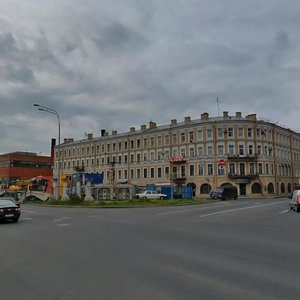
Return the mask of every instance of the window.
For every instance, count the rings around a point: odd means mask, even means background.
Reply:
[[[198,174],[199,176],[203,176],[204,174],[204,164],[202,163],[200,163],[198,167]]]
[[[163,159],[164,153],[162,151],[158,151],[157,158],[159,161]]]
[[[255,170],[254,163],[250,163],[249,168],[250,174],[255,174]]]
[[[137,148],[140,148],[141,146],[141,142],[139,138],[137,141]]]
[[[218,136],[218,138],[222,138],[223,136],[224,131],[223,128],[218,128],[217,132]]]
[[[142,177],[147,178],[147,168],[144,168],[143,170],[144,174],[143,172],[144,176]]]
[[[165,138],[165,145],[169,145],[169,135],[166,135]]]
[[[141,169],[137,169],[137,179],[140,179],[141,177]]]
[[[137,161],[138,163],[141,162],[141,154],[139,152],[137,155]]]
[[[253,152],[254,146],[252,145],[248,145],[248,151],[249,155],[252,155],[250,156],[254,155],[254,150]]]
[[[229,173],[232,174],[236,174],[235,165],[235,163],[229,163]]]
[[[234,155],[235,153],[234,149],[234,145],[230,144],[228,146],[228,154],[230,155]]]
[[[243,137],[244,136],[244,132],[243,128],[239,127],[241,128],[238,128],[238,135],[239,137]]]
[[[161,178],[162,176],[162,168],[160,167],[158,167],[157,171],[158,175],[157,173],[158,178]]]
[[[185,177],[186,175],[186,170],[185,165],[182,165],[181,168],[181,177]]]
[[[218,154],[219,156],[223,156],[224,154],[224,146],[222,145],[218,145],[217,148]]]
[[[153,148],[155,145],[155,141],[154,137],[151,137],[150,142],[151,147]]]
[[[207,129],[206,134],[207,132],[207,139],[212,139],[212,129]]]
[[[208,145],[207,148],[207,156],[212,156],[213,154],[213,149],[212,145]]]
[[[195,157],[194,148],[190,148],[189,151],[190,153],[189,154],[190,158],[194,158]]]
[[[203,131],[204,130],[200,129],[198,131],[198,140],[201,141],[203,140]]]
[[[148,142],[147,138],[144,138],[143,144],[144,142],[144,148],[147,148],[148,146]]]
[[[203,146],[198,146],[198,155],[199,157],[203,157]]]
[[[233,128],[227,128],[227,133],[228,137],[233,137]]]
[[[191,131],[189,133],[189,141],[190,143],[194,141],[194,133],[195,132]]]
[[[132,140],[131,139],[130,144],[131,149],[134,149],[134,140]]]
[[[208,171],[207,169],[208,173],[207,175],[210,175],[208,176],[213,175],[213,164],[209,164],[207,165]]]
[[[184,131],[182,134],[181,132],[181,143],[185,143],[186,139],[186,135]]]
[[[248,138],[252,138],[252,132],[253,132],[252,128],[248,128],[248,132],[247,130],[248,134]]]
[[[257,147],[257,154],[260,155],[262,154],[262,147],[263,146],[259,145]]]
[[[189,168],[189,172],[190,176],[194,176],[195,174],[195,166],[194,165],[190,165]]]
[[[258,172],[260,175],[263,174],[263,168],[262,163],[259,163],[258,166]]]
[[[154,157],[155,159],[154,154],[154,153],[152,150],[150,153],[150,160],[153,161],[154,161]]]
[[[157,138],[157,144],[159,148],[161,145],[161,136],[160,136],[158,137]]]
[[[172,136],[172,142],[173,144],[177,144],[177,136],[178,135],[174,134]]]
[[[245,145],[241,144],[239,146],[239,155],[244,155],[244,146]]]
[[[155,169],[153,168],[150,169],[150,174],[151,178],[154,178],[155,176]]]
[[[185,148],[181,148],[181,155],[183,158],[186,157]]]
[[[145,151],[143,154],[143,161],[146,162],[147,160],[147,153]]]
[[[224,166],[218,166],[218,175],[224,175],[225,173],[225,171]]]
[[[131,154],[130,157],[130,162],[133,163],[134,161],[134,154]]]

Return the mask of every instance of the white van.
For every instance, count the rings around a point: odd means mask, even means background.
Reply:
[[[300,190],[294,190],[291,196],[290,197],[289,203],[290,209],[292,209],[296,212],[300,212]]]

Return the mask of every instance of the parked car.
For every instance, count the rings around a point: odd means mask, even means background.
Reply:
[[[218,187],[211,193],[211,197],[214,199],[225,200],[234,199],[234,200],[238,198],[238,192],[236,187],[235,186],[227,185],[229,186],[224,186]]]
[[[0,221],[9,220],[16,222],[18,221],[21,213],[20,208],[19,206],[12,201],[10,200],[5,200],[1,199],[0,204]]]
[[[296,212],[300,212],[300,189],[297,189],[296,191],[295,189],[290,197],[289,202],[290,209],[292,209]]]
[[[16,201],[14,197],[6,196],[2,197],[0,197],[0,201],[7,200],[11,201],[17,205],[19,208],[20,206],[20,202]]]
[[[162,194],[155,191],[144,191],[144,192],[136,194],[136,197],[139,199],[167,199],[167,195],[166,194]]]

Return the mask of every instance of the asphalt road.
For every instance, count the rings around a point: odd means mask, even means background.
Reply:
[[[19,223],[0,224],[0,298],[8,300],[20,299],[24,300],[131,299],[173,299],[285,299],[300,299],[300,241],[299,234],[300,214],[288,210],[288,199],[247,199],[192,206],[120,209],[64,208],[35,206],[26,204],[21,207],[23,211]]]

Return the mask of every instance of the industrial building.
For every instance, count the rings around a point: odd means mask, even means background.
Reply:
[[[239,196],[266,196],[287,195],[299,181],[300,175],[300,163],[299,159],[300,141],[300,134],[292,130],[271,122],[257,119],[256,113],[243,117],[241,111],[231,115],[225,110],[222,116],[210,117],[208,113],[202,113],[198,119],[192,119],[188,115],[183,121],[171,120],[169,124],[159,126],[151,120],[148,126],[142,125],[138,129],[132,126],[128,132],[120,133],[116,131],[108,132],[103,129],[99,132],[99,136],[95,136],[91,133],[81,140],[67,139],[60,146],[60,173],[65,177],[81,171],[99,173],[103,174],[104,184],[120,184],[125,183],[140,186],[146,186],[150,184],[158,186],[171,185],[176,191],[183,187],[191,187],[194,197],[207,197],[212,190],[221,185],[230,184],[237,187]],[[54,177],[58,169],[58,155],[56,145],[55,152]]]
[[[28,180],[35,177],[40,176],[52,176],[53,172],[53,157],[37,155],[36,153],[28,152],[13,152],[0,155],[0,182],[2,187],[7,187],[12,184],[20,180]]]

